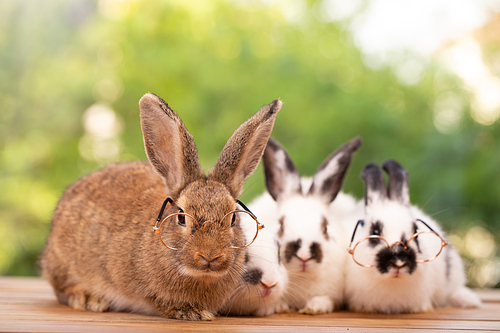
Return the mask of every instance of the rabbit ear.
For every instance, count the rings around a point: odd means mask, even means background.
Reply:
[[[408,173],[399,163],[394,160],[388,160],[383,163],[383,169],[387,172],[389,176],[388,193],[388,197],[392,200],[396,200],[400,202],[405,205],[409,205],[410,203],[409,193],[408,178]]]
[[[293,162],[283,147],[278,144],[273,138],[269,138],[263,157],[266,185],[268,191],[275,201],[277,201],[281,198],[287,197],[293,193],[301,193],[300,176]]]
[[[237,129],[229,139],[222,151],[216,163],[209,176],[213,179],[221,183],[225,184],[234,198],[239,197],[245,180],[257,167],[273,127],[276,116],[282,106],[281,100],[276,100],[271,103],[262,107],[259,111]]]
[[[178,115],[170,108],[166,102],[154,94],[148,93],[142,97],[139,103],[140,107],[141,125],[146,153],[149,160],[155,170],[164,180],[172,196],[177,196],[180,191],[189,183],[203,176],[203,172],[199,165],[198,154],[191,133],[188,132]]]
[[[365,183],[365,206],[378,202],[387,198],[387,191],[384,180],[382,172],[379,166],[373,163],[370,163],[363,169],[361,177]]]
[[[354,152],[358,150],[362,143],[361,137],[356,137],[342,146],[329,156],[321,165],[315,174],[309,192],[310,195],[315,195],[321,197],[328,203],[332,202],[336,197],[341,188],[344,177],[349,166]]]

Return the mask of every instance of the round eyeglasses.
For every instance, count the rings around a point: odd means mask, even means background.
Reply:
[[[374,248],[380,245],[385,246],[390,250],[395,246],[400,246],[405,249],[412,248],[416,251],[417,258],[416,263],[423,263],[435,260],[440,254],[443,248],[448,245],[448,242],[432,229],[428,224],[418,218],[417,221],[423,223],[429,230],[420,231],[411,236],[409,240],[405,243],[401,241],[397,241],[391,244],[388,243],[386,239],[378,235],[371,235],[364,238],[359,241],[351,248],[353,243],[356,231],[359,225],[364,226],[364,220],[359,220],[355,226],[347,252],[352,255],[354,262],[359,265],[367,268],[376,266],[377,260],[377,252]]]
[[[167,204],[173,204],[172,198],[166,198],[161,208],[153,230],[158,236],[161,243],[167,248],[174,251],[180,251],[184,241],[174,232],[172,232],[175,227],[181,226],[198,229],[200,228],[200,223],[192,215],[182,212],[172,213],[162,219],[161,218]],[[256,239],[260,230],[265,226],[259,222],[256,217],[241,201],[237,200],[237,202],[244,210],[237,209],[230,212],[225,215],[218,221],[219,225],[233,225],[238,222],[245,236],[245,244],[241,246],[232,246],[233,249],[242,249],[251,245]],[[209,220],[204,223],[209,223]]]

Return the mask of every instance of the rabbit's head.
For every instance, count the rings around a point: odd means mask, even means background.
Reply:
[[[386,187],[382,171],[378,165],[372,163],[363,168],[362,177],[365,183],[365,209],[364,220],[359,221],[354,231],[350,249],[357,245],[353,252],[353,258],[359,264],[375,268],[379,277],[386,278],[411,276],[418,272],[419,264],[425,262],[433,260],[440,253],[445,242],[429,225],[418,216],[414,216],[409,197],[408,173],[399,163],[393,160],[389,160],[383,163],[383,168],[388,174],[388,186]]]
[[[248,250],[245,265],[245,271],[242,276],[244,283],[236,289],[222,313],[227,313],[239,315],[253,315],[260,316],[273,314],[278,310],[281,304],[282,298],[288,283],[288,275],[286,269],[281,261],[279,253],[280,249],[279,244],[275,238],[276,236],[272,229],[266,226],[259,234],[259,236]]]
[[[353,153],[360,147],[362,142],[360,138],[356,138],[350,141],[329,156],[321,165],[311,181],[306,179],[301,181],[300,175],[288,154],[278,143],[271,138],[268,143],[263,158],[264,163],[267,189],[277,203],[278,209],[279,229],[277,233],[281,246],[281,254],[282,260],[290,273],[315,272],[322,267],[326,256],[332,256],[332,248],[336,249],[342,239],[338,221],[332,221],[330,212],[331,204],[339,192]]]
[[[146,153],[153,168],[162,178],[166,186],[166,195],[171,199],[170,204],[159,218],[171,217],[164,220],[159,231],[161,237],[167,241],[174,250],[165,247],[158,241],[157,254],[167,252],[165,266],[171,265],[173,255],[177,270],[182,274],[193,277],[209,278],[227,274],[232,269],[235,265],[241,268],[244,262],[245,250],[241,248],[249,242],[241,227],[240,213],[227,214],[238,209],[237,199],[241,193],[245,179],[255,170],[263,153],[274,124],[275,118],[282,105],[282,101],[276,100],[265,106],[236,130],[224,147],[213,169],[206,175],[199,165],[198,154],[192,137],[177,114],[160,98],[153,94],[147,94],[140,100],[141,122]]]

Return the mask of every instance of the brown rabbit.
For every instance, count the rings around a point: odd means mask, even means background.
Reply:
[[[192,320],[211,320],[241,280],[246,250],[235,248],[247,243],[238,219],[223,219],[224,215],[237,208],[237,199],[241,192],[245,180],[257,167],[273,127],[276,116],[282,105],[279,99],[265,106],[237,129],[225,145],[214,167],[207,176],[199,165],[197,150],[192,137],[177,114],[160,98],[153,94],[146,94],[139,102],[144,143],[149,162],[132,162],[113,164],[80,179],[65,191],[54,213],[51,233],[40,260],[43,276],[51,283],[60,302],[75,308],[96,311],[131,311],[149,314],[159,314],[169,318]],[[162,216],[183,212],[195,218],[197,223],[178,215],[175,224],[169,225],[168,232],[179,247],[178,252],[164,247],[152,230],[159,209],[166,196],[173,200]]]

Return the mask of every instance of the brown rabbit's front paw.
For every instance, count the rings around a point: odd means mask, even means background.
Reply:
[[[181,306],[175,306],[170,308],[164,312],[164,315],[169,318],[175,319],[196,321],[203,320],[214,320],[215,318],[214,314],[208,310],[200,306],[194,306],[189,304],[185,304]]]
[[[96,312],[103,312],[109,310],[109,303],[102,298],[88,293],[88,292],[81,288],[77,285],[72,285],[74,286],[69,287],[64,290],[65,295],[67,300],[67,304],[73,308],[79,310],[88,310]]]
[[[94,295],[90,295],[87,299],[86,305],[86,309],[91,311],[98,312],[104,312],[109,310],[109,302],[108,302],[102,298],[93,296]]]

